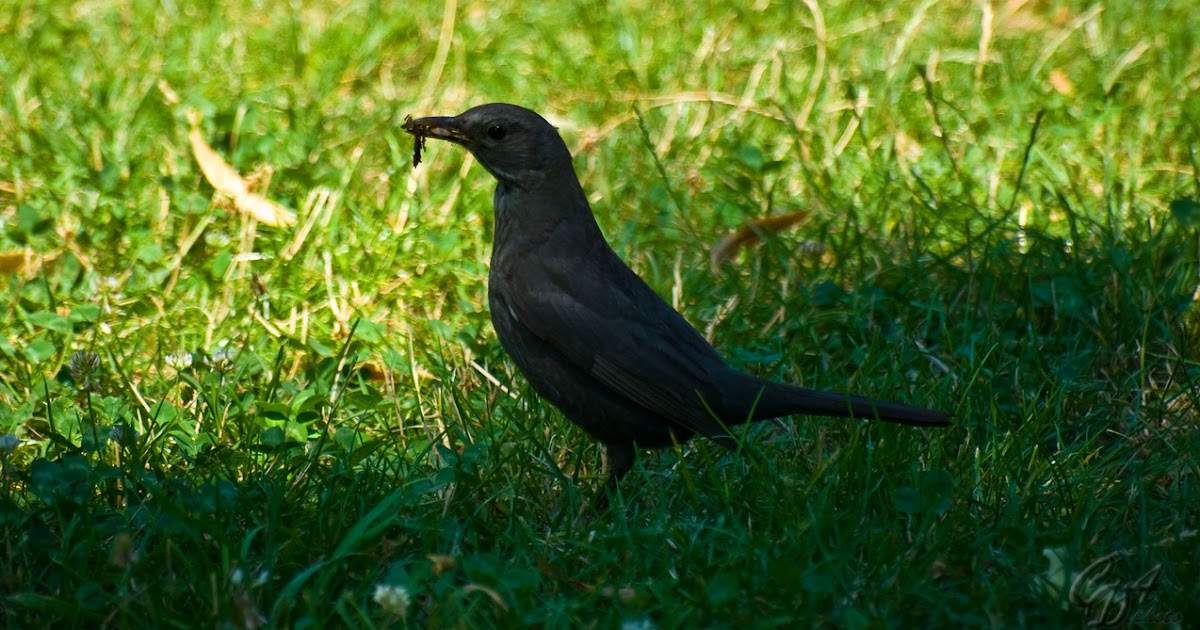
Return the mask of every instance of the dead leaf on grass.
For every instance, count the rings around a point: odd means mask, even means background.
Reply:
[[[1050,85],[1055,91],[1064,96],[1073,96],[1075,92],[1074,85],[1067,76],[1061,69],[1054,69],[1049,73],[1048,77]]]
[[[193,126],[189,133],[189,139],[194,156],[208,182],[220,193],[232,199],[234,207],[263,224],[274,227],[286,227],[295,224],[296,216],[294,212],[260,195],[250,192],[247,182],[206,143],[197,127]]]
[[[0,273],[11,274],[18,273],[32,269],[36,266],[32,250],[27,248],[23,250],[0,253]]]
[[[762,242],[763,235],[776,233],[796,225],[805,219],[811,212],[803,210],[753,220],[745,223],[737,230],[719,239],[710,252],[710,262],[714,275],[719,274],[720,266],[729,261],[743,248],[756,245]]]

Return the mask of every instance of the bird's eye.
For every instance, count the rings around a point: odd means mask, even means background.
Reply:
[[[507,130],[502,124],[494,124],[488,128],[488,135],[494,140],[501,140],[506,136]]]

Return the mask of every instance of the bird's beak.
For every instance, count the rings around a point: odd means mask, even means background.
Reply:
[[[464,146],[468,140],[467,134],[458,126],[456,117],[427,117],[416,119],[407,119],[402,126],[403,130],[415,136],[422,138],[432,138],[446,140]]]

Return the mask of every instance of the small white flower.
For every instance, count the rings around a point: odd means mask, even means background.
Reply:
[[[204,240],[206,244],[218,249],[224,248],[226,246],[231,242],[231,237],[227,234],[223,232],[215,230],[206,230],[204,234]]]
[[[270,575],[269,571],[263,570],[256,575],[254,580],[251,585],[254,587],[260,587],[267,583],[269,579]]]
[[[211,356],[204,361],[211,369],[223,372],[229,370],[232,366],[233,360],[235,355],[234,351],[224,348],[220,348],[212,351]]]
[[[642,616],[641,618],[627,619],[622,622],[621,626],[621,630],[656,630],[656,626],[652,620]]]
[[[69,372],[77,387],[82,391],[100,392],[103,376],[101,369],[101,360],[99,355],[90,351],[77,351],[71,357],[68,363]]]
[[[168,354],[165,359],[168,366],[178,371],[190,368],[193,362],[193,357],[191,353],[182,351],[172,354]]]
[[[401,617],[406,617],[411,600],[410,595],[407,589],[401,586],[388,585],[384,584],[376,584],[373,597],[374,601],[391,614]]]

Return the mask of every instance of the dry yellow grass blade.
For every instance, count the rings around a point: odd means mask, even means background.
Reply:
[[[207,180],[218,192],[231,198],[236,208],[263,224],[274,227],[285,227],[293,225],[297,220],[294,212],[260,195],[250,192],[246,181],[207,144],[197,128],[193,127],[189,133],[189,139],[194,156]]]

